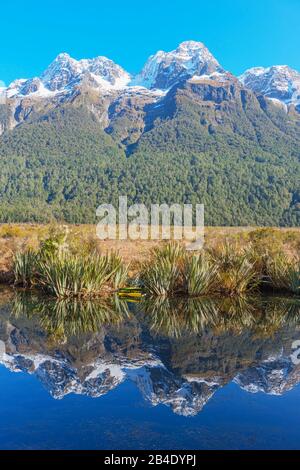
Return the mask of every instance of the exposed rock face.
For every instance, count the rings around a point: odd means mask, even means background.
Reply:
[[[54,60],[40,77],[16,80],[6,88],[2,86],[0,90],[0,134],[15,127],[19,124],[28,120],[36,120],[38,116],[45,115],[58,107],[67,105],[76,106],[83,103],[98,119],[100,127],[115,138],[119,142],[129,146],[137,142],[144,131],[150,128],[154,119],[162,119],[169,114],[170,106],[176,109],[177,87],[188,86],[193,93],[192,101],[198,99],[215,104],[220,104],[225,101],[234,101],[237,97],[234,90],[247,88],[272,100],[277,104],[300,111],[300,73],[284,66],[277,66],[266,69],[262,68],[250,69],[241,76],[239,87],[235,77],[224,70],[207,48],[200,42],[188,41],[180,44],[176,50],[169,52],[160,51],[150,57],[143,69],[137,76],[133,77],[121,67],[105,57],[99,57],[92,59],[75,60],[65,53],[61,54]],[[230,109],[225,109],[228,116],[230,120]],[[168,100],[164,98],[168,92]]]
[[[108,124],[105,130],[117,140],[127,146],[137,142],[146,128],[148,116],[149,116],[151,107],[161,100],[160,94],[155,95],[142,89],[133,89],[131,90],[126,90],[118,95],[115,99],[111,101],[108,110]]]
[[[299,327],[284,327],[272,338],[258,338],[256,332],[244,331],[236,335],[228,332],[216,335],[208,328],[198,335],[192,333],[180,339],[169,338],[152,333],[143,322],[134,318],[124,323],[122,327],[104,326],[99,333],[93,333],[71,338],[60,345],[50,344],[44,331],[36,324],[23,319],[10,318],[9,308],[2,307],[0,319],[0,363],[13,372],[24,372],[35,375],[54,398],[60,399],[71,393],[87,395],[91,397],[99,397],[108,393],[126,380],[132,381],[140,390],[144,398],[154,406],[161,404],[168,406],[177,414],[191,416],[198,414],[219,388],[234,380],[245,391],[253,393],[259,392],[280,395],[290,390],[300,382],[300,366],[292,361],[292,343],[300,336]]]
[[[298,73],[283,69],[247,73],[240,80],[224,70],[203,44],[190,41],[180,45],[175,51],[158,53],[151,57],[138,77],[132,77],[120,67],[104,57],[78,61],[65,54],[60,54],[40,77],[27,80],[17,80],[7,87],[0,88],[0,153],[3,158],[2,211],[4,221],[37,220],[45,222],[53,218],[89,223],[95,221],[95,207],[104,202],[112,203],[116,192],[122,190],[128,194],[130,202],[180,203],[194,201],[205,203],[207,223],[211,225],[265,225],[294,226],[299,224],[299,168],[300,126]],[[24,177],[19,181],[19,164],[24,168]],[[20,200],[29,208],[25,212],[20,205]],[[12,157],[17,159],[18,165],[11,165]],[[72,168],[68,165],[72,159],[77,162]],[[30,185],[38,188],[33,194]],[[67,171],[61,172],[57,169],[61,166]],[[70,177],[75,190],[70,189]],[[116,190],[110,191],[111,183]]]
[[[300,72],[294,70],[287,66],[274,66],[268,68],[258,67],[247,70],[240,78],[241,83],[246,87],[271,99],[277,103],[282,104],[288,107],[293,106],[300,112]]]
[[[235,378],[235,382],[242,388],[247,391],[253,393],[262,392],[273,395],[281,395],[294,388],[294,386],[300,382],[300,372],[299,368],[295,367],[290,358],[280,355],[277,357],[271,357],[262,362],[259,366],[250,368]]]
[[[215,72],[224,72],[221,66],[206,47],[201,43],[193,41],[188,41],[180,44],[178,48],[171,52],[160,51],[149,58],[142,71],[132,82],[151,89],[155,88],[165,90],[173,86],[180,81],[185,80],[193,76],[209,75]]]

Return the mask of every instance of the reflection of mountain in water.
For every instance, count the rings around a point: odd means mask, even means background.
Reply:
[[[59,399],[70,393],[99,397],[114,389],[126,380],[133,382],[140,390],[144,398],[154,406],[161,404],[170,406],[175,413],[186,416],[196,416],[219,388],[234,380],[243,389],[250,392],[264,392],[270,394],[283,394],[300,382],[300,365],[294,365],[291,358],[293,341],[300,338],[300,321],[297,327],[297,310],[293,304],[293,321],[290,317],[290,302],[288,311],[279,313],[277,301],[265,302],[255,309],[251,307],[254,323],[237,327],[237,318],[231,305],[230,313],[218,304],[217,313],[218,323],[200,322],[202,327],[186,329],[183,336],[172,335],[170,330],[163,327],[165,317],[160,319],[161,331],[157,328],[159,307],[155,304],[153,312],[146,306],[147,315],[136,312],[112,324],[106,320],[97,330],[55,341],[43,327],[40,316],[36,311],[31,319],[29,313],[16,315],[10,299],[0,308],[0,363],[12,371],[34,374],[43,384],[54,398]],[[268,329],[267,318],[274,318],[270,323],[271,338],[265,333]],[[188,314],[185,301],[185,327]],[[169,311],[173,323],[175,312]],[[194,317],[191,321],[194,326],[197,322]],[[176,302],[177,316],[180,309]],[[279,314],[283,318],[278,321]]]
[[[171,407],[176,413],[188,416],[197,414],[203,407],[218,387],[218,383],[210,383],[200,379],[184,379],[167,370],[159,360],[150,358],[143,361],[122,361],[122,358],[115,358],[116,363],[111,363],[98,359],[94,362],[84,365],[81,369],[77,369],[74,365],[64,358],[58,359],[40,355],[31,355],[9,354],[5,353],[0,358],[0,362],[12,371],[17,372],[26,372],[34,375],[39,379],[54,398],[59,399],[71,393],[87,395],[95,398],[106,394],[127,379],[135,383],[142,393],[144,398],[153,405],[165,404]]]
[[[271,357],[264,361],[258,366],[250,368],[244,372],[236,376],[235,381],[240,387],[249,392],[253,393],[262,392],[273,395],[281,395],[290,390],[297,384],[300,382],[300,367],[296,368],[291,359],[291,357],[277,356],[279,357]]]

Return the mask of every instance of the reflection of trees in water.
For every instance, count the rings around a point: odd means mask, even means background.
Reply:
[[[66,300],[62,300],[44,299],[37,295],[22,292],[16,294],[13,300],[12,314],[17,318],[24,316],[28,318],[37,320],[42,328],[54,339],[61,341],[71,336],[77,336],[81,334],[99,332],[104,325],[117,325],[129,317],[129,311],[126,303],[121,301],[116,297],[109,302],[99,301],[100,300],[86,301],[74,300],[70,301]]]
[[[209,329],[218,335],[228,332],[238,335],[245,331],[251,331],[254,337],[269,337],[285,325],[293,325],[300,324],[300,299],[271,297],[267,298],[241,297],[233,298],[203,298],[199,299],[191,298],[155,298],[151,299],[144,299],[137,307],[136,315],[151,331],[158,335],[165,335],[170,337],[179,338],[187,334],[200,334],[204,329]],[[132,317],[126,302],[116,297],[108,301],[52,300],[43,298],[33,293],[18,292],[14,295],[12,312],[14,316],[19,318],[23,316],[37,320],[42,328],[54,339],[62,341],[71,336],[77,336],[81,334],[99,332],[103,326],[120,325],[126,320]]]
[[[187,332],[195,334],[217,321],[218,307],[216,300],[210,298],[196,299],[176,299],[157,297],[156,298],[144,300],[139,306],[139,310],[143,315],[143,319],[148,325],[151,330],[158,334],[166,334],[167,336],[178,337]]]
[[[258,337],[269,337],[281,328],[285,326],[300,325],[300,300],[291,298],[279,298],[275,297],[270,299],[265,299],[262,303],[262,309],[259,317],[253,326],[254,332]]]
[[[215,299],[208,298],[198,299],[166,299],[158,298],[145,300],[140,305],[139,310],[145,314],[145,320],[151,329],[158,334],[165,334],[172,337],[180,337],[186,334],[199,334],[206,328],[212,329],[217,334],[229,332],[240,334],[246,330],[250,330],[259,337],[269,336],[285,325],[300,324],[300,300],[284,298],[259,298],[239,297],[235,299],[231,298]]]

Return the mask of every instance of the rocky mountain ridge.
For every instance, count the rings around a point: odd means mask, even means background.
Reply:
[[[261,94],[271,100],[275,103],[283,106],[286,111],[291,107],[294,107],[296,111],[300,112],[300,72],[297,71],[287,66],[273,66],[268,68],[258,67],[247,70],[240,78],[241,83],[246,87],[257,93]]]
[[[192,41],[187,41],[180,44],[176,50],[169,52],[160,51],[149,58],[141,72],[133,76],[108,58],[100,56],[93,59],[75,60],[66,53],[60,54],[39,77],[28,79],[17,79],[7,87],[0,88],[0,104],[6,107],[6,121],[0,116],[0,133],[10,129],[40,113],[48,112],[66,103],[73,103],[79,95],[88,96],[88,107],[98,118],[103,128],[110,128],[110,122],[117,118],[118,109],[125,114],[129,100],[135,103],[130,107],[131,119],[135,121],[135,105],[142,111],[147,104],[159,102],[172,87],[191,79],[197,84],[211,82],[223,83],[231,80],[236,83],[237,79],[223,68],[203,43]],[[287,111],[291,105],[299,112],[300,96],[300,74],[286,66],[275,66],[267,69],[254,68],[247,71],[239,78],[241,85],[278,103],[282,103]]]
[[[246,392],[255,393],[261,392],[272,395],[281,395],[293,389],[300,381],[300,368],[292,359],[292,344],[299,335],[299,328],[294,326],[283,328],[276,333],[276,337],[268,339],[255,337],[255,333],[241,332],[237,335],[227,334],[215,335],[208,329],[199,335],[189,335],[183,339],[173,339],[155,334],[153,338],[147,327],[133,318],[121,328],[104,325],[101,332],[67,340],[60,346],[50,347],[44,335],[35,324],[11,322],[2,318],[0,322],[0,364],[15,373],[28,373],[34,375],[55,399],[61,399],[70,394],[86,395],[93,398],[98,398],[110,392],[127,380],[133,382],[140,391],[144,399],[153,406],[162,405],[170,407],[174,413],[184,416],[196,416],[220,388],[233,381]]]
[[[7,87],[1,86],[0,91],[2,99],[7,98],[31,96],[33,98],[46,98],[52,95],[64,92],[69,92],[84,81],[94,88],[102,89],[102,92],[128,89],[143,88],[164,92],[181,81],[194,77],[202,77],[210,78],[227,73],[203,43],[194,41],[184,41],[173,51],[169,52],[159,51],[148,59],[141,72],[134,76],[108,58],[101,56],[91,59],[76,60],[66,53],[61,53],[39,77],[28,79],[16,79]],[[242,84],[251,89],[266,96],[287,103],[296,103],[299,99],[300,73],[287,66],[273,66],[268,68],[258,67],[247,70],[239,78]]]
[[[134,77],[108,59],[101,57],[76,61],[66,54],[60,54],[40,77],[28,80],[17,80],[7,88],[0,89],[0,155],[2,167],[2,177],[0,189],[0,221],[5,222],[47,222],[53,218],[74,223],[96,223],[96,207],[104,202],[115,204],[118,194],[128,194],[129,205],[141,201],[148,206],[152,203],[204,203],[206,208],[206,224],[211,225],[237,225],[298,226],[300,219],[299,165],[300,157],[300,116],[297,103],[298,95],[288,78],[272,81],[271,86],[257,87],[246,75],[240,80],[222,67],[202,43],[187,40],[171,53],[159,52],[150,58],[141,72]],[[273,92],[276,87],[282,91]]]

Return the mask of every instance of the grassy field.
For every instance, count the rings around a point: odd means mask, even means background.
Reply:
[[[231,246],[233,251],[243,248],[251,248],[258,251],[268,249],[273,254],[284,252],[291,260],[300,256],[300,228],[276,228],[238,227],[206,227],[205,232],[205,249],[217,248],[227,242]],[[168,242],[164,241],[141,240],[137,241],[125,240],[120,241],[116,240],[102,241],[96,237],[96,227],[91,225],[68,225],[66,229],[67,233],[67,243],[72,253],[87,254],[97,252],[101,254],[112,251],[117,251],[125,263],[130,265],[129,275],[135,274],[143,263],[149,258],[151,251],[154,247],[162,246]],[[1,224],[0,229],[0,282],[7,282],[11,275],[13,258],[16,253],[24,251],[29,248],[36,249],[40,246],[41,242],[62,228],[55,225],[18,224]],[[183,240],[182,245],[186,244]]]

